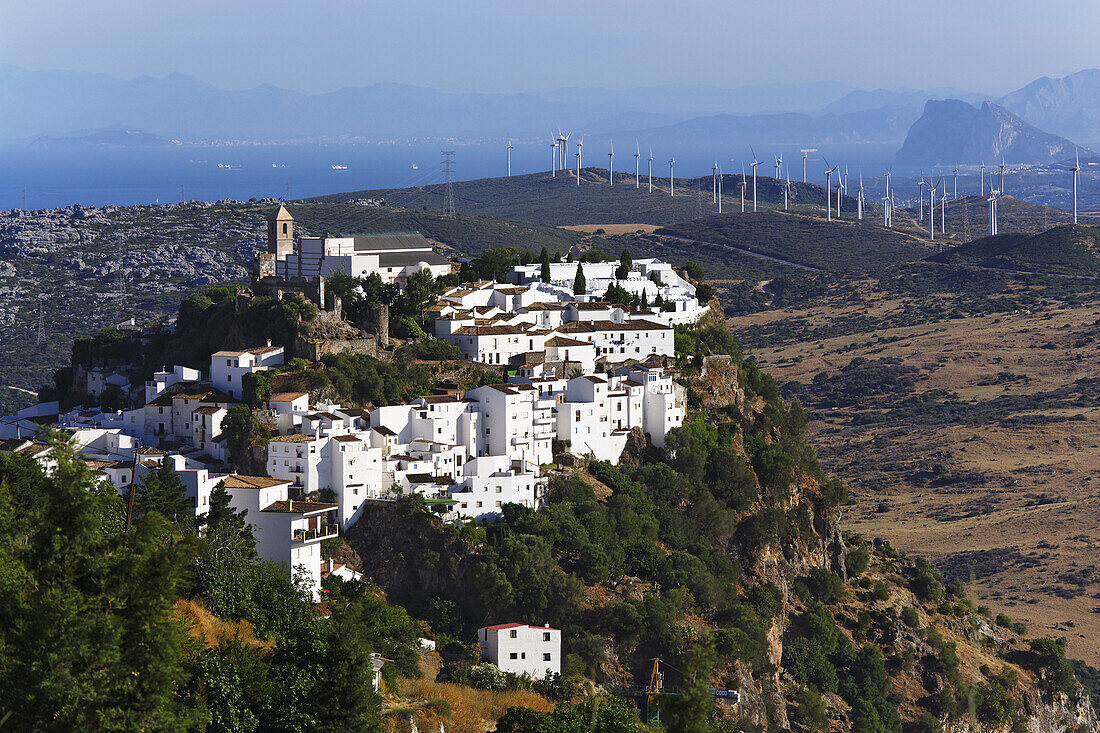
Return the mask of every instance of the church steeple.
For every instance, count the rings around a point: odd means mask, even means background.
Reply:
[[[276,255],[277,260],[285,259],[288,254],[292,254],[294,249],[294,242],[293,229],[294,219],[284,206],[282,204],[267,217],[268,227],[268,252]]]

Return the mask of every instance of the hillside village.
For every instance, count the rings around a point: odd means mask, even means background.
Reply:
[[[544,499],[549,469],[565,454],[616,463],[632,439],[662,448],[667,431],[684,423],[686,392],[673,378],[674,326],[696,322],[711,306],[696,299],[696,287],[669,264],[653,259],[583,263],[559,262],[515,266],[505,282],[477,281],[450,286],[426,311],[438,340],[455,344],[463,359],[498,368],[506,379],[467,390],[444,389],[403,404],[354,406],[314,400],[305,392],[268,393],[252,413],[271,429],[262,463],[266,476],[235,473],[223,424],[259,375],[286,366],[286,347],[268,342],[248,348],[213,352],[206,370],[177,365],[154,373],[143,385],[132,385],[133,366],[73,366],[90,400],[63,410],[57,401],[41,403],[0,420],[0,451],[32,454],[49,467],[51,450],[42,440],[44,427],[62,431],[89,464],[122,495],[167,464],[178,474],[198,516],[210,510],[211,493],[221,486],[256,527],[259,555],[302,569],[316,594],[332,564],[321,559],[320,544],[353,526],[367,504],[417,494],[446,520],[493,520],[507,503],[538,509]],[[403,290],[414,277],[444,278],[457,266],[434,253],[428,240],[416,233],[293,238],[293,218],[281,205],[268,217],[268,251],[257,256],[252,285],[253,292],[311,300],[320,310],[339,317],[342,303],[325,282],[349,272]],[[383,305],[371,315],[375,350],[389,345],[387,309]],[[155,331],[130,322],[119,324],[126,338],[139,342]],[[122,398],[122,410],[91,406],[110,392]],[[616,287],[635,305],[611,304],[602,297]]]

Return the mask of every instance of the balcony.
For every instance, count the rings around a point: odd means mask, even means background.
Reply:
[[[309,529],[297,529],[293,531],[293,537],[292,541],[296,543],[301,543],[321,540],[337,536],[338,530],[336,524],[323,524],[320,528],[315,530]]]

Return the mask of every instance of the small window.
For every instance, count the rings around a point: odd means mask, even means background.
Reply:
[[[543,641],[547,642],[551,641],[551,633],[549,632],[544,632],[543,635]]]
[[[547,662],[551,661],[551,654],[549,653],[544,653],[543,656],[543,661]]]
[[[510,659],[514,659],[512,660],[518,659],[518,654],[514,652],[510,654]]]
[[[512,629],[509,633],[509,637],[512,638],[517,638],[517,630]]]

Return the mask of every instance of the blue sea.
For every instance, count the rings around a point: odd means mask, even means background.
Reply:
[[[503,144],[431,144],[319,145],[260,145],[50,149],[19,145],[0,146],[0,211],[25,206],[34,210],[75,204],[99,206],[164,203],[186,200],[247,199],[253,197],[300,198],[354,190],[416,186],[442,182],[441,148],[455,150],[455,180],[503,176],[506,172],[506,152]],[[549,170],[551,155],[549,144],[517,144],[512,154],[513,175]],[[709,175],[715,156],[713,149],[697,149],[685,144],[675,152],[677,177]],[[795,145],[781,152],[789,163],[792,180],[801,180],[801,160]],[[602,167],[607,165],[606,151],[586,144],[584,163]],[[884,164],[887,151],[852,150],[869,166]],[[618,152],[615,162],[616,171],[633,172],[633,153]],[[668,154],[655,150],[654,175],[666,177]],[[820,178],[819,164],[810,163],[810,180]],[[728,173],[740,172],[740,163],[728,162],[723,166]],[[761,175],[773,175],[770,156],[761,168]],[[746,145],[735,153],[750,161]],[[572,167],[576,160],[570,152],[567,163]]]

